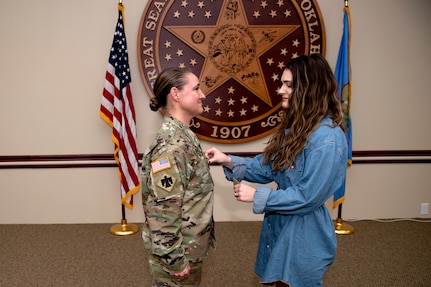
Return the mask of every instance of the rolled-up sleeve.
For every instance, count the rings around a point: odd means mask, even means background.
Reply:
[[[258,186],[254,195],[253,206],[253,212],[256,214],[261,214],[265,212],[265,208],[266,206],[267,200],[272,190],[270,187],[260,186]]]
[[[234,177],[235,178],[240,181],[244,178],[247,168],[246,159],[238,156],[228,155],[231,157],[232,161],[232,170],[228,168],[224,167],[223,166],[225,176],[227,180],[232,181]]]

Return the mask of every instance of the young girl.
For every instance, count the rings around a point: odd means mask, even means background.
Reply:
[[[264,213],[264,217],[255,268],[256,274],[261,277],[262,283],[273,283],[277,286],[306,287],[322,286],[323,275],[332,263],[336,253],[336,236],[332,220],[324,204],[345,180],[347,164],[347,145],[345,135],[342,129],[342,113],[337,93],[337,83],[327,62],[321,55],[315,54],[309,56],[303,55],[290,61],[286,66],[281,78],[282,85],[278,92],[280,96],[284,113],[281,123],[272,136],[262,154],[249,159],[225,154],[213,147],[205,152],[210,164],[222,164],[228,181],[234,179],[263,184],[271,182],[277,183],[277,190],[266,186],[259,186],[255,188],[243,183],[235,184],[233,189],[236,200],[253,203],[253,213]]]

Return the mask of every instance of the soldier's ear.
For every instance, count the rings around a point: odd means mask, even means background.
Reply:
[[[178,101],[179,99],[179,89],[175,87],[172,87],[170,91],[170,95],[174,101]]]

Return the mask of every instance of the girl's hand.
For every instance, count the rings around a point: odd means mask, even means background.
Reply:
[[[232,167],[232,162],[231,158],[224,153],[218,150],[218,149],[214,147],[205,151],[205,157],[207,158],[208,164],[220,164],[227,167],[231,169]]]
[[[255,195],[256,190],[255,188],[248,185],[241,183],[237,183],[239,184],[235,184],[233,190],[234,191],[234,195],[238,201],[249,202],[253,202],[254,198],[254,193]]]

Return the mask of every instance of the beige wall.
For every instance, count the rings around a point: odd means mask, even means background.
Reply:
[[[0,0],[0,118],[1,126],[0,155],[108,154],[112,152],[111,131],[98,115],[107,59],[117,17],[116,1],[17,0],[11,1]],[[353,27],[352,45],[353,97],[352,106],[354,150],[431,150],[430,114],[431,98],[429,86],[431,61],[429,50],[431,44],[431,4],[428,0],[350,0]],[[75,168],[71,169],[0,169],[0,223],[112,223],[121,220],[119,185],[116,168]],[[378,218],[405,218],[420,217],[419,208],[421,202],[431,202],[431,164],[357,164],[348,169],[346,200],[343,209],[343,219]],[[148,96],[140,77],[136,53],[138,25],[147,1],[125,0],[126,30],[132,74],[134,99],[137,117],[139,152],[143,153],[161,123],[161,114],[148,112]],[[252,215],[251,205],[234,201],[230,193],[231,184],[225,180],[220,167],[212,167],[216,185],[215,219],[219,221],[260,220],[262,215]],[[319,0],[319,5],[325,22],[327,39],[326,56],[332,67],[335,66],[341,34],[343,1]],[[262,151],[266,138],[251,143],[232,145],[216,145],[224,151]],[[143,216],[139,193],[135,198],[135,208],[126,212],[128,222],[142,222]],[[204,150],[214,144],[202,142]],[[330,209],[335,219],[338,211]]]

